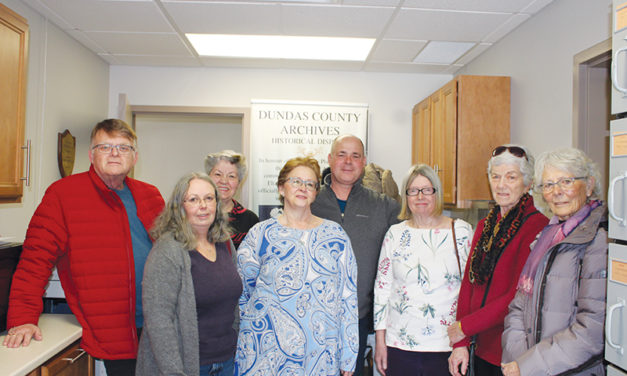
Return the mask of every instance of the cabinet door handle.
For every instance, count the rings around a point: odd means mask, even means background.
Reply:
[[[26,141],[26,145],[21,147],[21,148],[26,150],[26,156],[25,177],[20,178],[20,180],[25,180],[25,184],[27,187],[30,186],[30,168],[31,148],[31,141],[30,139]]]
[[[623,217],[624,218],[619,217],[615,211],[614,204],[614,190],[616,183],[620,180],[624,180],[627,176],[627,171],[625,171],[620,174],[614,178],[612,180],[609,185],[608,192],[608,210],[610,217],[617,221],[622,227],[627,226],[627,220]],[[623,191],[625,191],[625,183],[623,183]],[[624,215],[624,213],[621,214]]]
[[[611,67],[611,79],[613,84],[615,88],[623,94],[623,96],[627,95],[627,88],[622,87],[618,81],[618,65],[617,63],[619,54],[623,52],[627,51],[627,47],[623,47],[616,51],[612,60]]]
[[[82,357],[82,356],[86,354],[86,351],[82,349],[77,349],[75,350],[79,352],[78,355],[73,358],[62,358],[62,360],[64,360],[68,361],[72,364]]]
[[[607,343],[609,347],[613,348],[622,355],[624,352],[624,348],[619,344],[614,343],[611,338],[612,326],[612,320],[614,312],[617,309],[625,307],[625,300],[619,298],[617,303],[610,306],[608,310],[607,316],[607,320],[605,328],[606,332],[605,334]]]

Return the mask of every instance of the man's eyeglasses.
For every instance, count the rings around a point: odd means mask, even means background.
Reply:
[[[304,180],[298,177],[290,177],[287,179],[291,184],[292,186],[298,189],[302,187],[304,185],[307,191],[315,191],[318,189],[319,185],[318,181]]]
[[[114,145],[110,144],[98,144],[94,146],[93,145],[92,150],[96,150],[98,152],[103,154],[107,154],[111,153],[114,148],[118,150],[118,153],[123,154],[127,154],[131,152],[135,151],[135,147],[131,145],[123,144]]]
[[[432,187],[426,187],[421,189],[415,188],[410,188],[406,190],[406,195],[409,196],[417,196],[420,192],[424,195],[432,195],[436,193],[436,188]]]
[[[201,206],[203,204],[208,205],[215,201],[215,197],[213,196],[206,196],[205,198],[201,198],[197,196],[193,196],[189,198],[184,200],[184,202],[189,204],[190,206],[197,207]]]
[[[519,158],[523,158],[524,157],[527,161],[529,160],[524,149],[520,147],[516,146],[499,146],[494,149],[492,153],[492,157],[498,156],[506,151],[508,151],[513,155]]]
[[[548,193],[552,192],[555,186],[558,185],[563,190],[573,190],[574,186],[576,180],[580,180],[587,179],[587,177],[563,177],[554,182],[548,182],[538,185],[537,187],[542,190],[543,193]]]

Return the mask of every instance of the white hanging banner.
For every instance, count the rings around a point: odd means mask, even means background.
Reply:
[[[251,121],[250,134],[251,156],[249,160],[249,178],[251,182],[251,208],[258,213],[261,220],[275,215],[274,209],[280,206],[276,184],[279,172],[287,160],[300,156],[311,156],[317,159],[322,170],[328,166],[327,157],[330,151],[331,144],[336,137],[343,134],[352,134],[360,138],[366,146],[367,143],[368,104],[360,104],[316,102],[301,102],[258,100],[252,100],[251,105]]]

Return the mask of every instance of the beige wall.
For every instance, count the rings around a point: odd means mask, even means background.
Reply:
[[[411,162],[411,113],[414,105],[453,77],[449,75],[377,73],[272,69],[235,69],[146,67],[112,66],[109,99],[109,113],[112,117],[116,112],[119,93],[127,94],[129,102],[134,105],[206,106],[211,107],[249,107],[252,99],[364,103],[369,105],[369,131],[368,160],[391,170],[396,181],[400,183]]]
[[[460,74],[508,75],[512,77],[511,102],[511,141],[529,146],[534,154],[560,146],[572,146],[573,92],[573,57],[578,53],[610,37],[611,22],[611,0],[555,0],[536,15],[504,38],[461,70]]]
[[[106,117],[108,109],[108,94],[109,68],[107,63],[81,45],[19,0],[2,0],[3,4],[27,19],[30,29],[30,33],[26,112],[26,138],[32,140],[31,169],[31,187],[25,187],[23,202],[19,204],[0,204],[0,236],[14,237],[18,241],[23,240],[30,219],[46,189],[50,184],[60,178],[57,161],[57,133],[67,129],[77,138],[77,151],[74,172],[86,171],[89,166],[87,152],[90,130],[96,122]]]

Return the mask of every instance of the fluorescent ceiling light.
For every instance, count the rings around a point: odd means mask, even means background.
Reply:
[[[476,44],[472,42],[452,42],[432,41],[422,50],[414,60],[415,63],[432,64],[452,64],[468,51],[471,48]]]
[[[300,59],[306,60],[365,61],[376,39],[364,38],[309,37],[266,35],[234,35],[212,34],[185,34],[200,56],[255,58]]]

